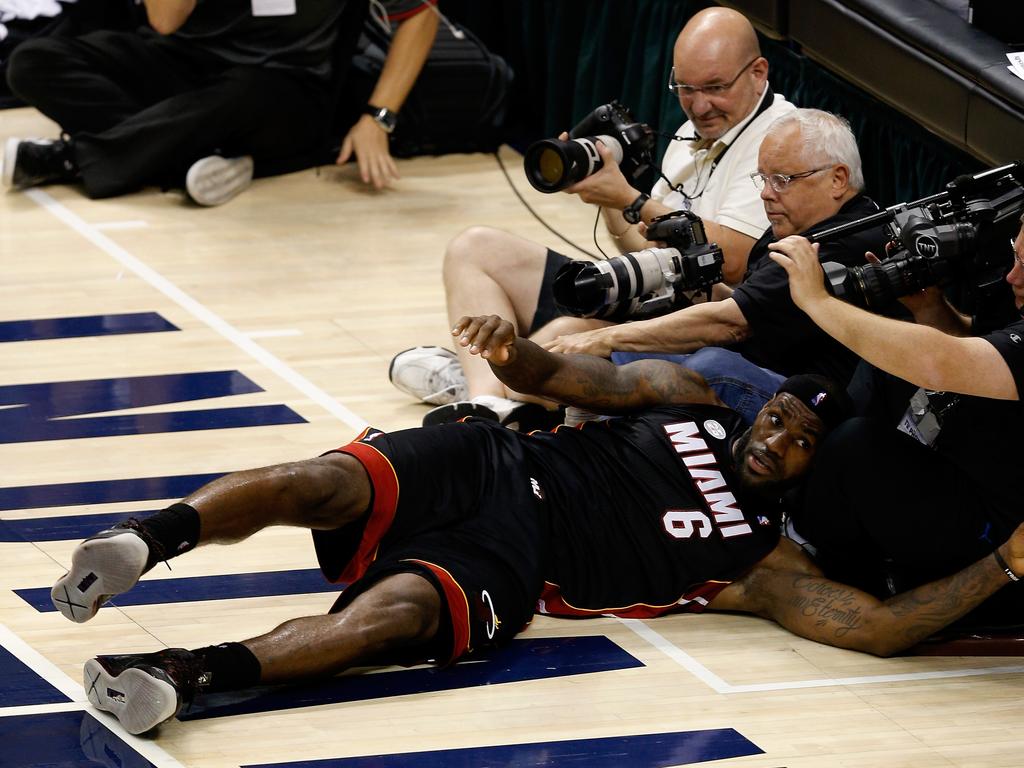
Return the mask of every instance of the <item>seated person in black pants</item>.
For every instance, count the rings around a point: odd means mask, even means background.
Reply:
[[[11,57],[7,75],[12,91],[59,124],[65,136],[54,141],[8,139],[1,178],[6,186],[16,188],[80,181],[92,199],[121,195],[148,184],[185,187],[193,200],[202,205],[218,205],[245,189],[253,175],[274,175],[314,165],[325,146],[341,83],[366,13],[366,0],[144,0],[151,28],[136,32],[98,31],[75,38],[46,38],[25,42]],[[363,179],[380,188],[397,175],[386,141],[397,112],[416,79],[432,43],[438,18],[422,0],[388,0],[385,4],[392,19],[401,21],[384,69],[364,114],[347,133],[337,162],[344,163],[355,152]]]

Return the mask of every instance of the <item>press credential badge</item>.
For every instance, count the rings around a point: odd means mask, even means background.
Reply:
[[[252,15],[257,17],[278,16],[288,16],[296,14],[296,0],[251,0]]]

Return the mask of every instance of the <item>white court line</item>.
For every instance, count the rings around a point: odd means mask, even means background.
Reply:
[[[92,225],[95,229],[106,231],[127,230],[148,228],[148,222],[144,220],[126,220],[120,221],[99,222]]]
[[[729,694],[871,684],[1018,673],[1024,672],[1024,665],[905,673],[838,678],[813,679],[796,681],[783,681],[753,684],[734,685],[724,680],[681,649],[666,639],[641,620],[619,618],[621,623],[688,671],[718,693]]]
[[[87,700],[83,689],[69,678],[56,666],[26,643],[12,631],[4,625],[0,623],[0,645],[62,693],[73,701],[79,703],[79,709]]]
[[[72,699],[72,703],[35,706],[0,708],[0,717],[22,714],[35,714],[81,710],[86,710],[99,722],[157,768],[185,768],[182,764],[166,752],[153,740],[139,738],[128,733],[112,715],[100,712],[88,704],[84,689],[27,644],[4,625],[0,623],[0,644],[13,655],[52,686]]]
[[[69,711],[83,711],[85,704],[78,702],[68,702],[64,703],[57,703],[34,705],[4,707],[0,707],[0,718],[30,715],[58,713]]]
[[[40,189],[28,189],[24,194],[163,294],[169,299],[220,334],[354,430],[361,431],[369,423],[338,402],[303,376],[179,288],[156,271],[118,245],[94,226],[85,221]]]

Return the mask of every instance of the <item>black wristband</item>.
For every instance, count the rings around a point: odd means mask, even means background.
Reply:
[[[639,224],[642,220],[641,212],[643,207],[650,198],[647,194],[641,193],[633,202],[622,210],[622,215],[626,222],[632,225]]]
[[[1008,565],[998,550],[998,548],[995,548],[992,553],[997,563],[1012,582],[1019,582],[1020,578]]]

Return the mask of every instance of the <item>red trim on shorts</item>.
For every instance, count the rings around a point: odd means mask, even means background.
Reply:
[[[396,511],[399,495],[399,484],[396,472],[388,459],[382,453],[366,443],[353,442],[334,451],[351,455],[361,463],[367,472],[374,491],[373,503],[357,550],[335,582],[351,583],[362,577],[369,566],[375,559],[380,542],[391,526]],[[358,438],[365,438],[366,430]]]
[[[624,618],[635,618],[639,619],[654,618],[672,612],[703,612],[708,604],[724,589],[732,582],[724,581],[710,581],[698,585],[688,591],[674,603],[659,606],[640,603],[627,606],[597,609],[579,608],[568,603],[562,596],[558,585],[546,581],[538,602],[538,613],[550,615],[582,618],[609,614]]]
[[[445,596],[453,631],[453,641],[451,654],[444,664],[450,664],[469,651],[470,632],[469,619],[469,605],[464,591],[451,574],[441,566],[425,561],[410,558],[404,561],[416,563],[430,570],[438,580],[441,585]]]
[[[398,22],[412,17],[426,10],[430,6],[437,4],[437,0],[423,0],[422,4],[417,7],[407,11],[388,15],[389,21]]]

